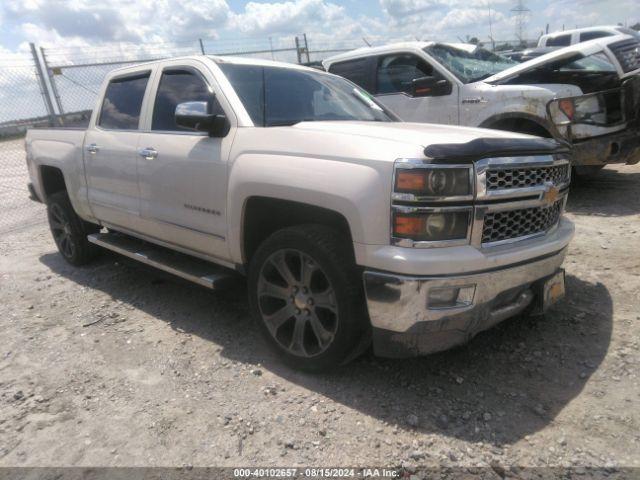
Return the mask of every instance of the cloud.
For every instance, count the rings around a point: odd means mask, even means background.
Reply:
[[[247,48],[249,43],[266,42],[275,46],[292,44],[294,34],[308,33],[309,42],[320,48],[340,43],[362,44],[362,36],[376,43],[392,40],[420,38],[448,40],[469,35],[487,39],[490,5],[494,36],[498,39],[514,39],[513,17],[509,12],[514,0],[376,0],[358,0],[361,6],[366,4],[366,14],[349,13],[360,11],[354,0],[253,0],[240,7],[231,8],[229,0],[79,0],[0,0],[0,24],[3,30],[0,37],[39,42],[45,46],[89,45],[94,46],[116,42],[125,42],[139,45],[170,42],[196,43],[198,38],[221,39],[216,48],[228,47],[232,52]],[[614,23],[628,17],[628,12],[636,12],[635,0],[602,1],[598,0],[548,0],[539,4],[528,3],[532,10],[527,29],[530,37],[543,30],[549,21],[552,30],[561,28],[563,23],[568,27],[589,25],[598,22]]]
[[[178,0],[167,2],[166,8],[158,10],[155,16],[155,20],[159,24],[168,19],[168,32],[171,36],[179,38],[194,38],[211,36],[215,36],[217,30],[226,26],[231,14],[231,10],[225,0]]]
[[[111,6],[98,5],[92,2],[79,1],[73,2],[47,2],[39,0],[32,0],[25,2],[20,2],[16,0],[8,0],[5,4],[5,11],[17,20],[22,22],[36,24],[42,29],[55,31],[62,37],[81,37],[89,39],[104,41],[133,41],[140,40],[140,36],[133,27],[134,26],[127,23],[121,12],[124,5],[115,4]]]
[[[251,35],[260,35],[300,33],[304,30],[330,30],[335,22],[339,22],[347,17],[344,7],[322,0],[297,0],[288,2],[266,3],[249,2],[245,7],[244,12],[233,15],[230,22],[230,28]]]
[[[56,34],[61,38],[81,38],[94,42],[138,42],[147,41],[159,34],[166,39],[180,40],[186,38],[193,39],[202,36],[215,36],[216,29],[225,28],[231,12],[226,0],[149,0],[137,1],[117,0],[105,1],[100,3],[88,0],[58,1],[34,0],[3,0],[3,4],[0,8],[0,16],[4,15],[13,19],[14,23],[19,24],[18,30],[26,32],[24,25],[28,24],[37,26],[40,34],[50,31],[49,38],[54,38]]]
[[[453,9],[448,12],[436,26],[436,30],[445,31],[453,29],[461,29],[476,25],[488,25],[490,13],[487,9],[479,10],[481,9],[464,8],[466,9]],[[503,14],[499,12],[491,12],[491,22],[498,22],[504,20],[505,18]]]
[[[396,20],[402,20],[412,22],[412,19],[408,17],[425,14],[432,14],[436,12],[454,13],[458,10],[471,9],[488,9],[490,5],[493,8],[506,3],[510,0],[378,0],[382,11],[390,17]]]

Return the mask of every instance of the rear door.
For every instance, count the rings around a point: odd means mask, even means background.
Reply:
[[[376,99],[401,117],[404,121],[437,123],[457,125],[459,120],[458,115],[458,101],[459,91],[458,86],[444,77],[440,72],[424,59],[413,53],[407,52],[400,52],[385,55],[378,57],[375,73],[375,87],[374,94]],[[433,77],[442,84],[436,89],[423,89],[412,92],[413,81],[424,77]]]
[[[149,109],[148,121],[138,140],[137,166],[140,195],[140,225],[147,235],[199,253],[220,258],[228,258],[226,234],[227,163],[236,122],[235,118],[210,71],[197,61],[177,61],[158,70]],[[222,138],[214,138],[203,132],[193,131],[177,125],[175,121],[175,109],[178,104],[193,101],[208,101],[210,113],[226,115],[232,126],[228,134]]]
[[[140,133],[139,129],[142,119],[151,73],[151,69],[124,74],[111,79],[104,90],[102,104],[85,136],[84,155],[88,189],[88,197],[91,208],[95,216],[104,222],[129,229],[135,229],[136,221],[139,214],[139,198],[137,172],[137,146]]]

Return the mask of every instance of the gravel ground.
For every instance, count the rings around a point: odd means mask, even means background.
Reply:
[[[640,466],[640,387],[638,379],[640,324],[640,168],[625,166],[605,169],[595,181],[573,188],[568,210],[578,227],[566,261],[568,298],[542,318],[514,318],[483,334],[462,348],[428,357],[398,361],[379,359],[368,354],[333,374],[308,375],[286,369],[271,355],[249,320],[243,285],[213,293],[106,253],[88,268],[72,268],[62,261],[44,224],[29,225],[3,233],[0,239],[0,437],[0,466],[267,466],[271,465],[356,466],[459,466],[549,466],[604,467]]]

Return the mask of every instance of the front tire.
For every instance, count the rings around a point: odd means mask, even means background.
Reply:
[[[65,260],[72,265],[79,266],[86,264],[94,258],[98,248],[87,240],[87,235],[98,232],[101,227],[82,220],[75,212],[66,192],[62,191],[52,194],[47,200],[47,216],[52,235],[60,253]]]
[[[368,326],[362,282],[354,261],[349,241],[336,230],[320,225],[303,225],[277,231],[261,244],[251,260],[248,283],[250,310],[268,343],[289,366],[309,371],[319,371],[331,369],[351,359],[366,337]]]

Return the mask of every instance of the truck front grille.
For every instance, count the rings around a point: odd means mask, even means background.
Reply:
[[[500,241],[516,239],[522,237],[538,234],[546,232],[558,223],[562,211],[563,199],[556,201],[553,205],[546,207],[538,207],[487,213],[484,217],[484,223],[482,237],[482,243],[486,244]]]
[[[611,44],[609,47],[620,63],[624,72],[627,73],[640,68],[640,41],[633,39],[624,40]]]
[[[486,185],[487,191],[506,190],[520,188],[539,186],[551,181],[555,186],[561,186],[569,181],[569,164],[545,166],[534,167],[490,169],[486,173]]]

